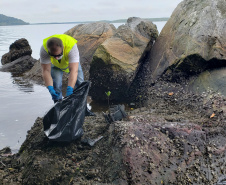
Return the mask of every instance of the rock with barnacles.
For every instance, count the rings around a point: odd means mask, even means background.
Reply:
[[[38,118],[28,133],[25,141],[17,154],[11,154],[9,149],[0,150],[0,184],[57,184],[100,184],[173,184],[177,185],[182,184],[216,184],[223,174],[226,174],[226,136],[225,121],[226,111],[211,118],[202,103],[197,100],[201,97],[187,94],[185,97],[183,91],[175,93],[173,97],[158,90],[153,90],[152,98],[152,104],[148,107],[143,107],[132,111],[128,111],[129,116],[127,120],[107,124],[102,114],[98,113],[96,117],[86,117],[84,124],[84,135],[81,140],[77,140],[70,143],[52,143],[45,136],[43,129],[43,118]],[[84,138],[89,138],[94,139],[100,136],[104,137],[91,147],[83,142]],[[215,102],[223,107],[226,102],[225,98],[220,102]],[[165,83],[166,88],[170,89],[169,82],[167,87]],[[213,106],[212,102],[209,103]]]
[[[34,65],[37,60],[35,59],[31,56],[32,52],[31,48],[27,40],[23,38],[18,40],[11,44],[9,48],[9,52],[3,55],[1,61],[2,65],[3,65],[0,70],[1,71],[7,72],[11,72],[16,75],[20,75],[31,69]]]

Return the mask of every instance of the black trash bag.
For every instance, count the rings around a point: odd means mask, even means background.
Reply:
[[[127,115],[125,111],[125,106],[123,105],[112,105],[109,109],[109,114],[107,114],[103,112],[103,115],[107,123],[112,123],[116,121],[121,121],[122,119],[127,117]]]
[[[86,116],[91,116],[95,115],[87,108],[87,96],[89,91],[90,83],[91,82],[87,81],[85,82],[84,82],[78,87],[73,91],[73,94],[56,103],[46,114],[43,119],[44,131],[46,135],[49,139],[53,141],[68,142],[75,140],[82,137],[83,133],[83,128],[82,128],[85,117]]]

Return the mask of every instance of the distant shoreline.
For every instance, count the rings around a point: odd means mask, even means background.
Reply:
[[[127,19],[118,19],[120,20],[115,20],[111,21],[107,20],[94,21],[90,21],[76,22],[58,22],[42,23],[30,23],[30,25],[34,25],[47,24],[81,24],[90,23],[99,22],[114,23],[126,23],[127,21]],[[165,18],[141,18],[147,20],[154,22],[168,21],[169,18],[167,17],[163,17]]]
[[[16,26],[31,25],[43,25],[47,24],[45,25],[50,24],[82,24],[91,23],[98,22],[113,23],[121,23],[123,24],[124,22],[124,25],[127,21],[127,19],[118,19],[120,20],[115,20],[111,21],[107,20],[94,21],[90,21],[76,22],[58,22],[42,23],[34,23],[20,24],[16,24],[4,25],[0,25],[1,26]],[[153,22],[157,22],[168,21],[169,18],[143,18],[141,19],[148,20]]]

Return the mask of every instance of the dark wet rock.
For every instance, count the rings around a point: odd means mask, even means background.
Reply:
[[[42,71],[41,67],[40,60],[37,60],[34,65],[29,71],[24,74],[24,76],[25,78],[33,81],[38,84],[43,85],[44,85],[44,81],[42,75]]]
[[[142,19],[133,17],[128,19],[126,24],[119,26],[114,36],[108,39],[102,44],[98,48],[94,54],[90,69],[90,80],[92,84],[90,91],[90,94],[94,100],[105,100],[106,98],[105,92],[109,91],[113,92],[109,99],[121,101],[125,99],[126,91],[130,82],[134,72],[138,64],[138,61],[144,50],[150,40],[154,42],[158,35],[157,27],[152,22]]]
[[[28,55],[24,56],[23,56],[11,62],[4,65],[0,68],[0,71],[6,72],[10,72],[14,75],[21,75],[26,72],[30,70],[34,65],[37,60],[32,57]]]
[[[31,48],[27,40],[23,38],[18,40],[17,40],[13,43],[11,44],[9,48],[9,52],[3,55],[1,61],[2,65],[4,65],[13,61],[14,61],[19,58],[23,56],[31,56],[32,52]]]
[[[147,93],[148,93],[147,89],[154,84],[154,82],[149,76],[149,67],[150,63],[147,61],[151,58],[148,55],[152,48],[154,43],[154,40],[151,40],[146,47],[138,62],[138,65],[135,71],[131,81],[126,91],[125,92],[127,96],[128,101],[133,102],[137,102],[141,100],[142,97],[142,101],[146,101],[143,98],[148,96]]]
[[[140,59],[141,64],[136,71],[137,75],[134,79],[131,89],[129,90],[133,95],[137,93],[145,96],[145,92],[147,91],[147,87],[151,84],[163,74],[168,74],[168,78],[174,81],[178,79],[183,83],[180,79],[181,76],[187,78],[192,75],[199,74],[206,70],[210,71],[216,68],[221,68],[226,66],[226,50],[225,46],[226,40],[226,25],[225,21],[226,17],[224,0],[210,0],[204,1],[200,0],[196,1],[188,0],[180,3],[174,11],[170,18],[165,25],[151,50],[147,48]],[[202,83],[196,85],[204,86],[211,81],[211,75],[208,75]],[[221,76],[224,84],[225,82],[225,77],[222,72],[218,77]],[[134,88],[138,84],[141,89],[137,92]],[[219,86],[218,86],[221,90],[223,89]]]
[[[94,54],[97,48],[107,39],[114,35],[116,31],[116,29],[113,24],[106,23],[100,22],[93,22],[95,23],[81,24],[80,24],[76,26],[65,32],[65,34],[69,35],[73,37],[77,40],[78,40],[78,47],[80,55],[80,60],[83,70],[85,79],[88,80],[89,78],[89,74],[90,64],[92,60]]]
[[[27,40],[23,38],[18,40],[11,44],[9,48],[9,52],[3,55],[1,61],[3,66],[0,69],[0,71],[8,72],[12,72],[14,76],[15,75],[21,75],[26,72],[30,70],[34,65],[34,64],[37,60],[32,57],[31,58],[32,51],[30,46]]]

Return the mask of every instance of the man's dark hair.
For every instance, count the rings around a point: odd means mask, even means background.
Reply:
[[[57,50],[58,46],[59,47],[63,48],[63,44],[61,39],[54,37],[53,37],[49,39],[48,38],[47,45],[48,50],[53,51]]]

